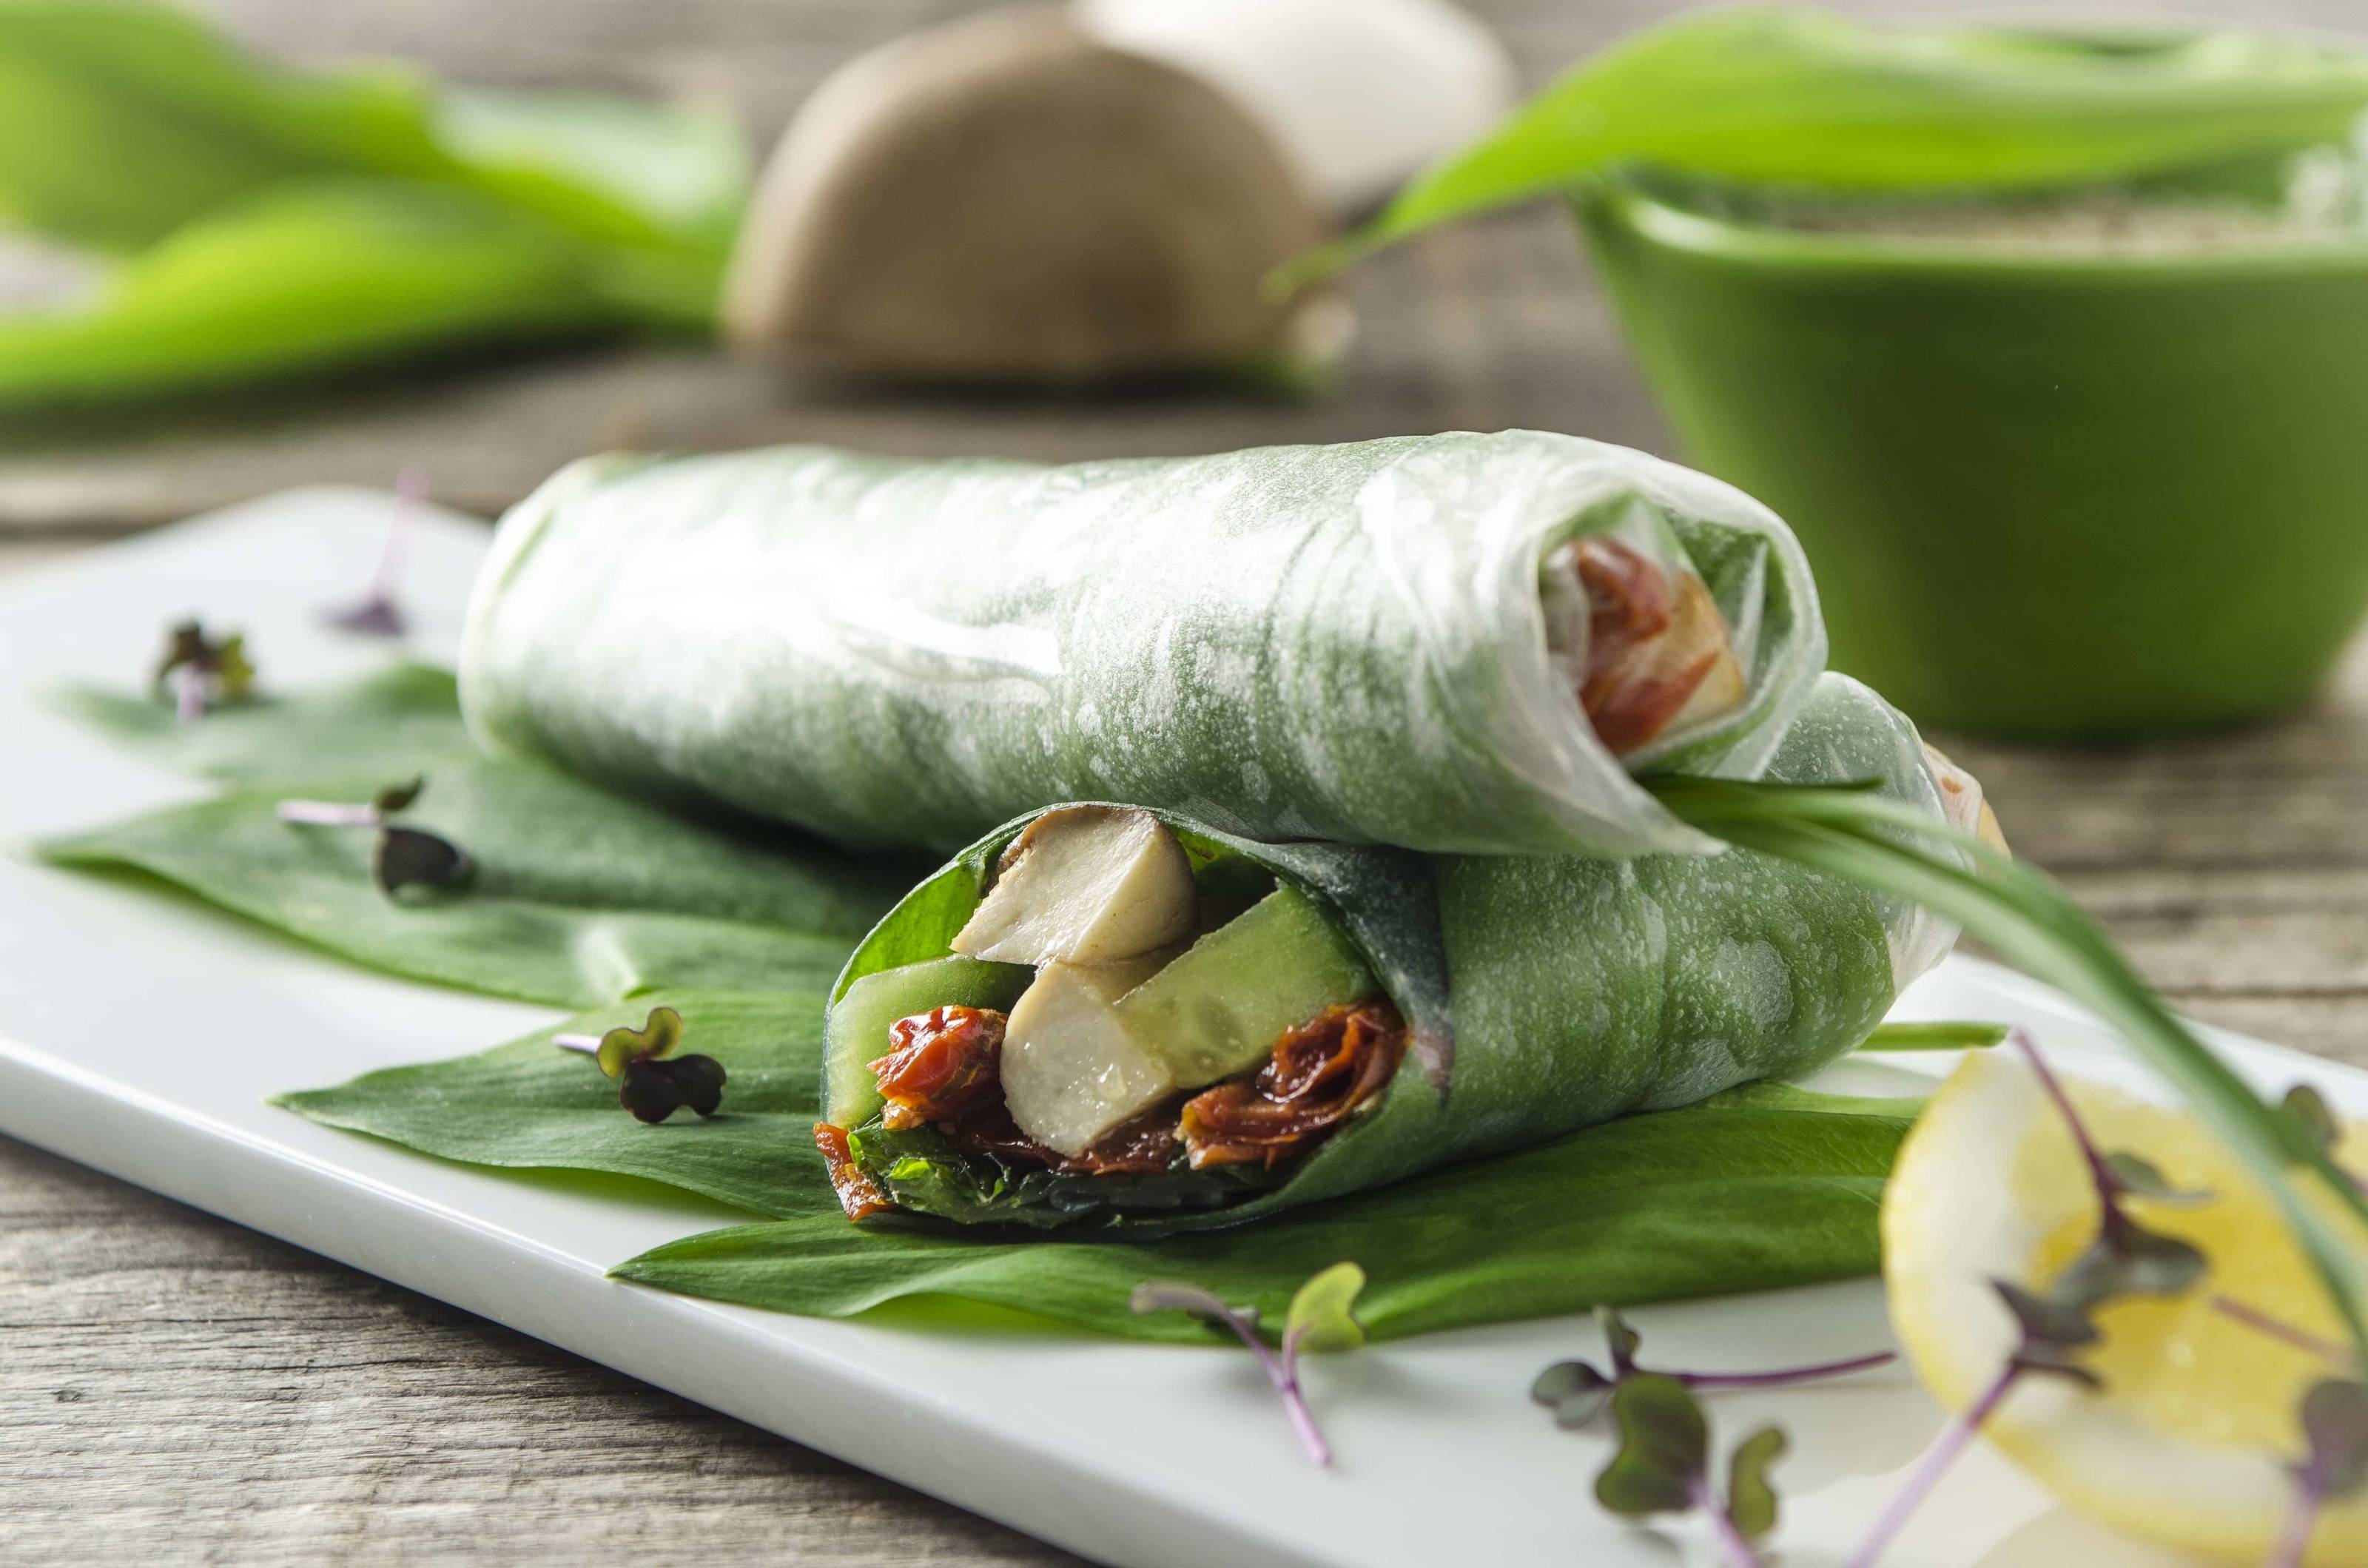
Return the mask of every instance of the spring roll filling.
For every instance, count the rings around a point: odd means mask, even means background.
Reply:
[[[1624,756],[1661,737],[1716,719],[1747,700],[1748,685],[1729,627],[1702,578],[1689,566],[1665,564],[1657,554],[1613,535],[1590,535],[1553,550],[1543,569],[1550,652],[1573,674],[1581,706],[1607,749]]]
[[[1242,858],[1193,868],[1167,829],[1144,812],[1067,807],[1040,818],[999,861],[995,879],[954,945],[1004,955],[991,961],[962,954],[882,971],[856,983],[908,1001],[919,990],[968,989],[973,1000],[945,1001],[885,1022],[852,988],[837,1007],[860,1032],[834,1051],[882,1047],[864,1063],[879,1108],[854,1127],[817,1126],[816,1136],[850,1219],[900,1208],[966,1221],[1047,1225],[1112,1213],[1221,1207],[1269,1188],[1386,1088],[1405,1053],[1406,1029],[1328,910]],[[1015,994],[1006,1006],[986,1005],[982,980]],[[1174,941],[1179,907],[1190,941]]]

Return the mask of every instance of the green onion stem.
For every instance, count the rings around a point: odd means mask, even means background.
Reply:
[[[1675,778],[1653,783],[1655,793],[1678,817],[1732,844],[1788,860],[1918,903],[1958,923],[2014,963],[2089,1002],[2180,1091],[2208,1126],[2260,1179],[2317,1271],[2363,1360],[2368,1360],[2368,1257],[2290,1178],[2292,1167],[2307,1167],[2366,1225],[2368,1198],[2296,1122],[2260,1098],[2153,993],[2098,926],[2051,879],[1907,806],[1850,789]]]

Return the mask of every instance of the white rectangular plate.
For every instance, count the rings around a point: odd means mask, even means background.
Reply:
[[[548,1021],[545,1010],[438,991],[362,972],[190,903],[39,866],[23,841],[202,793],[203,788],[119,750],[48,709],[40,691],[65,678],[137,685],[169,620],[190,613],[246,632],[267,681],[293,686],[346,677],[388,657],[387,647],[324,628],[320,608],[356,597],[380,548],[393,501],[369,493],[288,494],[17,577],[0,587],[0,726],[9,759],[0,779],[0,1131],[465,1308],[1100,1560],[1144,1568],[1269,1564],[1670,1563],[1670,1546],[1600,1514],[1589,1495],[1604,1439],[1556,1432],[1525,1391],[1549,1360],[1601,1352],[1591,1325],[1571,1318],[1437,1335],[1318,1363],[1311,1394],[1339,1454],[1328,1473],[1306,1466],[1255,1366],[1236,1350],[1153,1347],[1052,1335],[953,1335],[763,1313],[615,1284],[603,1269],[655,1244],[736,1219],[712,1205],[586,1198],[314,1126],[264,1104],[268,1096],[384,1066],[476,1051]],[[1794,1443],[1781,1470],[1786,1562],[1838,1563],[1938,1426],[1941,1414],[1897,1369],[1829,1386],[1717,1400],[1713,1419],[1729,1436],[1779,1419]],[[1904,1535],[1889,1563],[1963,1568],[2080,1560],[2089,1568],[2140,1568],[2170,1561],[2066,1517],[1994,1453],[1976,1449]],[[1666,1365],[1744,1369],[1844,1357],[1890,1344],[1877,1286],[1864,1282],[1639,1311],[1653,1358]],[[1916,987],[1896,1017],[1990,1018],[2031,1027],[2066,1068],[2121,1078],[2131,1071],[2111,1037],[2055,993],[1996,967],[1960,958]],[[434,515],[410,533],[404,592],[416,655],[449,662],[484,528]],[[2368,1074],[2220,1033],[2234,1060],[2268,1086],[2307,1075],[2354,1111],[2368,1108]],[[1907,1067],[1848,1065],[1837,1085],[1910,1092],[1947,1059],[1907,1057]]]

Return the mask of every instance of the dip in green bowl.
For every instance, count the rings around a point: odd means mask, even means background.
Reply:
[[[2309,694],[2368,606],[2368,230],[2360,222],[2354,143],[2368,100],[2368,51],[2253,31],[2179,29],[2102,37],[1973,27],[1873,26],[1813,10],[1708,10],[1622,41],[1550,85],[1496,132],[1411,184],[1365,233],[1304,265],[1310,276],[1419,229],[1542,195],[1570,199],[1649,381],[1693,460],[1766,500],[1799,532],[1820,577],[1837,665],[1876,682],[1922,721],[2013,734],[2095,737],[2224,722],[2288,707]]]
[[[2231,197],[2122,192],[2020,199],[1747,199],[1616,178],[1578,198],[1579,219],[1634,347],[1668,418],[1695,460],[1768,502],[1798,530],[1819,575],[1837,665],[1879,684],[1921,720],[1990,732],[2054,736],[2137,733],[2243,719],[2299,702],[2327,673],[2368,603],[2368,239],[2347,210],[2271,206]]]

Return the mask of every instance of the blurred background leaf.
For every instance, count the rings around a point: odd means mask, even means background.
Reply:
[[[306,74],[251,58],[196,18],[147,4],[0,3],[0,214],[27,231],[124,258],[85,298],[0,315],[0,405],[40,405],[136,398],[512,345],[645,329],[707,331],[749,173],[740,133],[725,118],[583,94],[445,93],[397,68]]]
[[[418,358],[467,347],[578,337],[640,325],[700,326],[712,300],[713,269],[691,256],[588,243],[536,216],[464,188],[350,176],[278,185],[194,222],[118,269],[85,303],[0,315],[0,403],[50,403],[186,392],[353,363]]]

